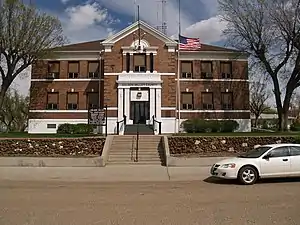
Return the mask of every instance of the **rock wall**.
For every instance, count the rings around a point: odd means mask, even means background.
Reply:
[[[75,138],[43,139],[37,138],[35,139],[0,139],[0,157],[11,156],[19,156],[42,157],[90,157],[101,156],[105,141],[105,138]]]
[[[169,147],[171,155],[176,156],[189,156],[194,157],[201,156],[199,157],[216,156],[231,156],[248,151],[256,145],[260,145],[278,143],[295,143],[296,141],[295,137],[290,137],[286,136],[280,137],[270,136],[272,137],[168,137]]]

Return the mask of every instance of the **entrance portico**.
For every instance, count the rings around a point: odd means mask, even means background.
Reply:
[[[126,124],[134,124],[141,123],[148,124],[152,123],[152,119],[153,115],[159,122],[161,119],[161,87],[162,81],[159,73],[123,73],[118,76],[118,80],[116,81],[118,85],[118,121],[122,120],[124,115],[126,116]]]

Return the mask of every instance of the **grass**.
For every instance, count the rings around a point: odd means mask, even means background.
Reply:
[[[0,133],[0,138],[72,138],[89,137],[96,137],[94,136],[101,137],[105,135],[95,134],[29,134],[26,132],[10,132],[8,133]]]
[[[188,133],[172,134],[172,136],[193,136],[191,137],[200,136],[207,136],[226,137],[251,137],[272,136],[299,136],[300,134],[300,132],[234,132],[230,133]]]

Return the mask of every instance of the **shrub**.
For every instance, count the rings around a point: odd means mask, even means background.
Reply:
[[[297,121],[293,122],[290,126],[290,130],[293,131],[300,131],[300,123]]]
[[[58,128],[57,133],[62,134],[90,134],[93,130],[93,126],[88,124],[60,124]]]
[[[190,119],[192,120],[187,120],[182,123],[184,130],[188,133],[201,133],[210,132],[214,133],[219,132],[233,132],[238,129],[239,125],[236,121],[232,120],[208,120],[194,119]]]

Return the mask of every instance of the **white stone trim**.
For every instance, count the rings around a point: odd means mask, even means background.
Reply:
[[[141,52],[143,51],[140,52],[132,50],[124,50],[122,51],[123,55],[126,55],[128,52],[130,55],[134,55],[136,53],[146,53],[146,55],[150,55],[150,53],[154,53],[153,54],[155,57],[157,55],[157,51],[155,50],[148,50]]]
[[[153,71],[153,73],[149,72],[151,71],[147,71],[144,73],[138,73],[141,74],[158,74],[162,76],[174,76],[176,75],[175,71],[174,73],[167,73],[163,72]],[[121,71],[123,72],[115,73],[104,73],[105,76],[117,76],[123,74],[131,74],[135,72],[131,71],[128,73],[125,71]]]
[[[99,79],[95,78],[77,78],[79,79],[74,78],[72,79],[31,79],[32,82],[53,82],[51,81],[60,82],[58,81],[63,82],[69,81],[72,82],[78,82],[87,81],[91,81],[95,82],[95,81],[99,82]],[[101,81],[105,80],[102,77]]]
[[[203,82],[207,81],[206,82],[214,81],[225,82],[250,82],[250,80],[242,79],[194,79],[192,78],[190,79],[181,78],[178,80],[182,81],[187,82],[185,81],[192,82],[199,82],[199,81]],[[176,81],[179,79],[175,78]]]
[[[89,111],[87,110],[29,110],[30,113],[86,113]]]
[[[182,61],[191,61],[195,60],[208,61],[248,61],[248,56],[245,54],[237,52],[216,51],[192,51],[182,52],[181,50],[179,58],[181,62]]]
[[[187,113],[201,113],[203,112],[206,113],[204,112],[209,113],[243,113],[245,112],[250,113],[250,110],[180,110],[180,112]],[[178,113],[178,110],[177,111]]]
[[[166,110],[164,111],[168,110],[173,111],[174,110],[175,112],[176,108],[177,107],[161,107],[161,110]]]

